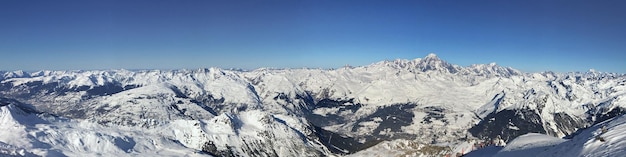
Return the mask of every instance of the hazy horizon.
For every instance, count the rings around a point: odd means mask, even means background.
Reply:
[[[252,71],[260,69],[274,69],[278,70],[287,69],[314,69],[333,70],[343,68],[347,66],[354,67],[362,67],[371,65],[375,64],[379,62],[387,61],[402,60],[406,60],[410,61],[411,60],[418,59],[420,58],[409,59],[395,58],[397,59],[387,59],[365,65],[353,65],[347,64],[342,66],[336,67],[262,67],[250,69],[240,68],[226,68],[215,66],[209,67],[175,68],[137,68],[133,69],[123,68],[118,68],[86,69],[44,69],[24,70],[20,69],[10,70],[0,70],[0,72],[5,71],[7,72],[12,71],[21,71],[29,73],[44,71],[88,71],[92,70],[101,71],[117,70],[140,71],[162,70],[166,71],[187,70],[209,69],[212,68],[217,68],[225,70],[246,71]],[[491,64],[495,64],[499,66],[513,68],[522,72],[532,73],[541,72],[558,72],[562,73],[573,72],[587,72],[592,71],[601,72],[605,72],[607,71],[600,71],[592,68],[584,71],[555,71],[551,70],[539,71],[526,71],[518,69],[514,67],[507,66],[503,66],[495,62],[489,63],[475,63],[480,64],[486,65]],[[472,64],[468,65],[458,65],[464,67],[468,67],[472,65]],[[447,62],[445,59],[439,58],[443,60]],[[457,65],[459,64],[452,63],[451,64]],[[616,73],[614,72],[607,72],[609,73]],[[419,58],[427,57],[425,56]]]
[[[486,0],[449,2],[429,1],[286,1],[280,0],[264,1],[68,1],[0,1],[0,19],[4,20],[0,28],[0,71],[10,71],[124,69],[192,69],[214,67],[227,69],[290,68],[319,68],[326,69],[339,68],[346,65],[363,66],[385,60],[422,58],[430,53],[434,53],[447,62],[463,66],[496,62],[499,66],[510,67],[526,72],[554,71],[559,72],[583,72],[592,69],[603,72],[626,73],[626,43],[626,10],[626,1],[537,1],[507,2]]]

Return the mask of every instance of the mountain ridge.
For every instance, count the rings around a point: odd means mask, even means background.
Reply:
[[[139,142],[147,149],[122,145],[125,150],[140,152],[160,149],[157,145],[172,145],[168,140],[177,140],[183,148],[220,156],[236,155],[251,156],[262,154],[272,155],[293,153],[303,149],[313,155],[338,155],[353,154],[385,141],[384,146],[399,143],[436,148],[435,152],[412,152],[427,156],[461,152],[465,141],[486,141],[501,137],[505,142],[530,132],[538,132],[557,137],[565,137],[598,122],[624,113],[626,106],[626,75],[613,73],[585,72],[559,73],[552,72],[524,73],[509,67],[502,67],[496,64],[477,64],[464,67],[449,63],[439,58],[433,53],[425,57],[409,60],[382,61],[365,66],[340,68],[331,70],[317,69],[258,69],[250,71],[225,70],[218,68],[203,68],[192,70],[148,70],[136,71],[126,70],[40,71],[31,73],[5,72],[0,76],[0,97],[16,100],[28,105],[40,112],[62,116],[89,125],[69,128],[86,129],[90,127],[105,128],[103,134],[118,135],[117,127],[126,128],[163,129],[173,131],[157,138],[167,139],[153,144],[145,143],[141,137],[131,138],[129,134],[107,138]],[[275,147],[263,149],[262,145],[274,139],[289,144],[285,150]],[[219,126],[223,128],[212,131],[196,127],[195,122],[200,126]],[[54,148],[62,150],[63,155],[77,152],[69,148]],[[164,128],[169,126],[194,130],[202,133]],[[8,143],[13,146],[37,149],[32,146]],[[124,152],[112,147],[111,152],[118,154]],[[52,124],[65,126],[65,122]],[[152,137],[158,134],[148,133]]]
[[[462,66],[451,64],[440,58],[434,53],[429,53],[426,57],[420,58],[416,58],[411,60],[403,59],[396,59],[391,61],[387,61],[387,60],[367,65],[359,66],[357,67],[363,67],[374,66],[378,64],[385,64],[391,62],[397,64],[411,64],[415,68],[423,72],[431,70],[445,70],[449,72],[456,72],[457,68],[462,68]],[[44,76],[56,73],[57,74],[60,72],[74,72],[99,71],[103,72],[110,71],[129,71],[133,72],[150,71],[195,71],[199,72],[204,71],[220,70],[233,71],[242,71],[240,70],[236,70],[226,69],[215,67],[206,67],[208,68],[184,69],[163,70],[157,69],[146,69],[134,70],[120,69],[98,70],[36,70],[32,72],[27,72],[22,70],[8,71],[1,71],[3,74],[3,78],[29,77],[31,76]],[[287,70],[310,69],[324,69],[322,68],[280,68],[276,69],[272,68],[256,68],[258,69],[247,70],[245,71],[266,70]],[[477,65],[480,67],[480,65],[484,65],[488,67],[506,68],[512,70],[519,71],[508,67],[501,67],[494,62],[486,64],[473,64],[464,68],[471,67]],[[405,65],[397,65],[400,67],[405,67]]]

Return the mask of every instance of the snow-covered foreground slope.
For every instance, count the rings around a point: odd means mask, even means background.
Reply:
[[[0,134],[0,149],[8,153],[52,153],[69,155],[88,154],[132,155],[192,155],[287,156],[372,155],[377,152],[387,152],[391,154],[424,156],[464,153],[472,150],[475,143],[490,141],[500,137],[502,141],[511,142],[516,137],[530,133],[540,133],[559,138],[569,136],[581,129],[624,113],[626,108],[626,75],[594,72],[574,73],[523,73],[514,69],[493,64],[482,64],[463,67],[448,63],[432,54],[421,59],[384,61],[361,67],[345,67],[333,70],[313,69],[259,69],[251,71],[237,71],[214,68],[207,69],[162,71],[158,70],[135,71],[121,70],[89,71],[42,71],[30,73],[19,71],[0,73],[0,102],[29,110],[31,118],[40,120],[6,120],[7,125],[16,126],[13,131]],[[16,110],[8,109],[6,115],[13,115]],[[93,139],[94,144],[76,139]]]
[[[494,156],[503,157],[519,157],[536,156],[540,153],[547,149],[565,141],[566,140],[562,139],[543,134],[531,133],[524,135],[520,136],[513,140],[505,147]]]
[[[570,140],[562,143],[537,155],[539,156],[604,156],[608,156],[613,157],[626,156],[626,116],[622,115],[604,123],[600,123],[581,132]]]
[[[595,125],[586,129],[582,130],[571,139],[562,139],[543,134],[531,133],[517,137],[505,147],[493,147],[488,149],[475,151],[466,155],[470,157],[477,156],[487,157],[489,156],[500,157],[530,157],[534,156],[541,157],[559,157],[563,156],[574,157],[594,157],[598,156],[609,157],[617,157],[626,156],[626,127],[626,116],[622,115]]]

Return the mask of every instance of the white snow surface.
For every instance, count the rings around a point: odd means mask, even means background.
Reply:
[[[5,72],[0,76],[0,97],[11,96],[47,113],[60,115],[66,118],[25,113],[12,105],[2,106],[2,125],[7,129],[0,129],[0,154],[25,154],[31,153],[46,156],[64,155],[129,156],[184,156],[207,155],[199,153],[206,141],[212,141],[218,150],[232,150],[240,152],[264,148],[269,149],[281,156],[296,156],[333,155],[319,140],[308,136],[313,134],[310,123],[302,115],[308,112],[323,116],[334,114],[354,120],[366,117],[382,108],[396,104],[416,104],[411,123],[401,127],[401,132],[418,135],[415,140],[422,140],[417,145],[433,143],[452,147],[452,152],[461,152],[467,148],[466,142],[456,140],[468,134],[466,130],[491,113],[500,111],[527,108],[533,109],[542,108],[540,115],[544,126],[554,131],[557,137],[564,137],[568,132],[560,131],[553,121],[555,113],[564,113],[576,117],[584,117],[591,112],[595,114],[626,106],[626,75],[596,72],[558,73],[551,72],[525,73],[495,64],[477,64],[465,67],[447,63],[432,53],[425,57],[412,60],[402,60],[384,61],[361,67],[345,67],[331,70],[317,69],[259,69],[251,71],[239,71],[214,68],[191,70],[143,70],[41,71],[30,73],[21,71]],[[328,130],[353,137],[368,135],[381,124],[381,118],[375,118],[371,121],[358,122],[354,121],[323,127]],[[354,112],[342,111],[338,108],[324,108],[312,109],[309,100],[316,102],[323,99],[340,100],[352,100],[362,106]],[[354,155],[388,151],[391,155],[399,147],[387,147],[383,146],[411,142],[400,139],[396,141],[387,141]],[[419,123],[427,116],[425,107],[443,108],[443,118],[428,124]],[[591,143],[584,146],[582,154],[601,155],[594,148],[602,148]],[[515,144],[503,149],[512,151],[532,149]],[[121,89],[96,93],[103,87],[111,85]],[[575,138],[555,146],[551,151],[577,139]],[[605,135],[619,139],[617,132],[610,132]],[[541,135],[526,135],[530,139]],[[615,124],[612,128],[619,129],[621,125]],[[354,125],[362,126],[353,132]],[[447,135],[435,139],[434,135]],[[293,152],[308,152],[297,155]]]
[[[501,150],[494,156],[499,157],[520,157],[535,156],[549,147],[556,145],[567,140],[543,134],[533,133],[528,134],[524,135],[518,137],[509,143]]]
[[[555,146],[537,155],[538,156],[574,156],[587,157],[598,156],[615,157],[626,156],[626,133],[626,116],[622,115],[623,116],[616,117],[603,123],[598,124],[583,131],[570,140]],[[602,127],[606,127],[606,132],[603,134]],[[605,139],[601,142],[600,138]]]
[[[508,144],[505,148],[490,147],[472,152],[466,155],[472,157],[477,156],[490,157],[488,156],[501,157],[559,157],[563,156],[574,157],[594,157],[598,156],[609,157],[619,157],[626,156],[626,135],[623,134],[626,132],[626,116],[622,115],[598,124],[583,130],[571,139],[562,139],[547,135],[535,133],[531,133],[520,136]],[[603,133],[602,128],[606,128],[606,132]]]
[[[315,156],[307,148],[315,146],[307,146],[307,139],[303,139],[287,125],[277,121],[270,115],[257,111],[250,111],[243,113],[238,117],[223,114],[212,119],[195,121],[191,120],[175,120],[167,124],[148,129],[122,126],[104,126],[83,120],[69,120],[24,112],[12,104],[0,107],[0,125],[4,127],[0,131],[0,154],[15,155],[26,155],[31,154],[39,156],[209,156],[199,151],[207,138],[214,142],[218,149],[225,149],[229,146],[237,148],[242,148],[243,140],[256,141],[262,145],[257,149],[274,149],[277,156]]]

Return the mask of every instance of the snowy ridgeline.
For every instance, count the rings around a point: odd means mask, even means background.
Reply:
[[[398,155],[426,156],[463,154],[476,149],[477,144],[492,141],[513,142],[516,137],[530,133],[541,133],[558,139],[572,136],[584,128],[622,114],[625,108],[626,75],[594,72],[581,73],[523,73],[511,68],[490,64],[483,64],[464,67],[447,63],[432,54],[415,60],[384,61],[361,67],[346,67],[333,70],[311,69],[259,69],[252,71],[234,71],[215,68],[206,69],[162,71],[157,70],[137,71],[119,70],[97,71],[42,71],[30,73],[18,71],[0,73],[0,103],[2,107],[2,126],[12,126],[0,135],[0,154],[73,155],[87,154],[96,155],[141,155],[294,156],[317,156],[340,155],[369,156],[382,152]]]

